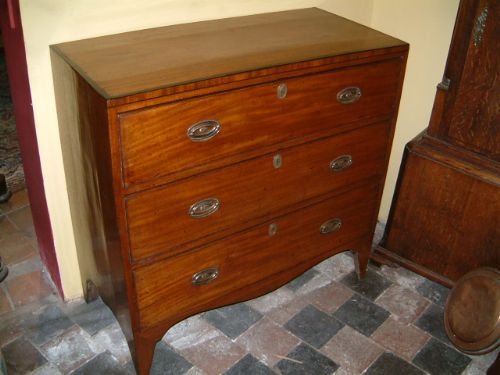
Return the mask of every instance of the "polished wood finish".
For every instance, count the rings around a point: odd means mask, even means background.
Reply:
[[[451,342],[462,351],[471,354],[484,354],[495,350],[500,344],[500,288],[500,270],[488,267],[483,267],[470,272],[459,279],[450,293],[445,307],[444,320],[446,332]]]
[[[117,315],[130,343],[139,375],[148,372],[156,343],[170,327],[191,314],[256,297],[275,289],[331,255],[348,250],[353,251],[359,277],[365,274],[388,162],[408,49],[407,44],[316,8],[154,29],[52,46],[53,63],[68,190],[84,285],[94,285]],[[204,142],[192,142],[186,134],[190,126],[204,120],[218,120],[222,126],[218,134]],[[194,218],[187,213],[193,203],[216,197],[221,206],[208,217]],[[335,217],[342,220],[341,228],[331,234],[320,234],[321,226]],[[220,273],[210,284],[193,286],[193,275],[208,269],[206,279],[217,276],[215,269]],[[356,101],[341,104],[336,97],[345,89]],[[330,163],[340,157],[344,164],[340,171],[332,171]],[[194,280],[206,280],[198,275]]]
[[[500,168],[499,160],[500,141],[500,91],[498,83],[500,61],[498,52],[499,36],[500,1],[494,0],[463,0],[460,5],[443,81],[439,86],[428,130],[407,145],[384,239],[377,251],[379,256],[404,265],[428,277],[450,286],[465,274],[479,267],[500,268]]]
[[[166,256],[183,251],[211,239],[220,238],[260,222],[285,210],[289,210],[301,205],[306,201],[331,192],[336,192],[361,181],[379,179],[383,175],[386,156],[385,141],[388,137],[390,129],[388,123],[381,123],[337,136],[283,150],[241,163],[166,185],[160,188],[134,195],[126,200],[131,257],[134,261],[155,255]],[[188,215],[188,208],[196,202],[212,196],[220,200],[220,209],[206,218],[193,218]],[[332,172],[329,166],[331,161],[343,154],[352,154],[353,164],[340,172]],[[282,157],[282,166],[278,168],[273,167],[273,158],[276,154]]]
[[[436,133],[438,137],[450,143],[459,145],[467,149],[483,155],[495,161],[500,163],[500,132],[498,132],[500,87],[498,80],[500,73],[500,58],[497,52],[500,48],[500,22],[495,22],[500,16],[500,5],[498,1],[477,0],[464,2],[461,9],[462,14],[468,14],[457,20],[456,30],[461,31],[456,33],[450,50],[450,55],[444,75],[452,80],[449,91],[446,96],[442,118],[439,128]],[[480,20],[482,16],[486,17],[484,30],[481,34],[480,41],[476,43],[473,39],[479,37],[474,35],[480,33]]]
[[[130,313],[128,307],[126,286],[124,282],[126,275],[126,263],[122,255],[114,196],[115,192],[112,171],[117,168],[111,164],[111,153],[107,123],[107,114],[106,101],[99,95],[53,51],[51,55],[55,89],[58,103],[57,110],[68,193],[70,200],[70,209],[77,247],[77,253],[83,288],[87,301],[92,300],[94,296],[88,294],[87,282],[91,281],[98,289],[99,293],[114,312],[123,327],[130,327]],[[132,340],[131,329],[127,328],[124,332],[128,341]]]
[[[396,254],[438,274],[445,277],[444,282],[449,285],[471,270],[480,267],[500,265],[500,195],[497,190],[500,185],[500,174],[491,174],[492,181],[484,180],[477,176],[473,176],[463,171],[476,169],[474,164],[457,165],[453,158],[437,160],[434,154],[440,152],[431,149],[421,141],[416,141],[408,146],[406,158],[403,165],[404,171],[398,193],[398,199],[394,203],[394,211],[398,214],[393,216],[386,239],[387,249],[397,249]]]
[[[298,62],[309,61],[329,57],[405,45],[401,41],[340,17],[332,17],[328,12],[314,8],[226,19],[163,27],[83,40],[78,43],[63,43],[54,47],[89,83],[107,99],[121,97],[165,87],[176,86],[228,75]]]
[[[340,124],[350,124],[354,127],[378,117],[390,118],[397,103],[399,76],[392,73],[400,67],[400,59],[395,59],[376,64],[364,65],[327,73],[284,80],[237,91],[199,98],[127,113],[120,116],[123,169],[125,183],[129,185],[200,166],[199,171],[205,170],[216,160],[227,160],[232,156],[245,157],[248,152],[260,147],[274,145],[288,140],[301,139],[306,135],[335,132]],[[197,122],[210,119],[220,121],[221,132],[207,142],[193,142],[186,135],[188,128]],[[359,101],[345,105],[336,100],[337,93],[343,89],[354,85],[361,89],[362,95]],[[283,83],[287,84],[288,92],[284,99],[277,98],[277,86]]]
[[[345,246],[348,242],[358,238],[369,237],[371,233],[367,230],[373,217],[375,206],[375,197],[378,187],[371,185],[366,185],[298,211],[279,217],[236,235],[209,244],[187,254],[139,268],[134,274],[137,291],[141,325],[147,327],[160,323],[164,320],[164,311],[169,315],[181,314],[186,317],[197,311],[213,308],[221,298],[231,302],[233,292],[292,267],[299,266],[305,261],[338,250],[345,250]],[[198,286],[192,285],[191,278],[197,271],[216,266],[219,270],[219,277],[207,285]],[[326,235],[320,233],[320,228],[323,223],[332,218],[340,218],[343,224],[339,230]],[[274,235],[269,234],[270,224],[276,224],[278,229]],[[174,292],[180,289],[184,290],[182,294]],[[311,251],[303,251],[307,247]]]

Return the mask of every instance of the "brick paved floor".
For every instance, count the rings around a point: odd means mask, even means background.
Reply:
[[[448,293],[447,289],[405,269],[371,266],[365,280],[358,281],[354,273],[353,260],[347,252],[329,259],[272,293],[253,300],[196,315],[172,327],[156,348],[151,374],[309,374],[313,375],[330,374],[342,375],[351,374],[437,374],[484,374],[499,351],[482,356],[468,356],[456,350],[447,339],[443,326],[443,308]],[[63,303],[57,296],[38,256],[26,193],[16,194],[8,204],[0,205],[0,254],[9,266],[10,274],[0,286],[0,344],[10,374],[135,374],[127,345],[120,329],[109,309],[100,300],[88,305],[81,300]]]

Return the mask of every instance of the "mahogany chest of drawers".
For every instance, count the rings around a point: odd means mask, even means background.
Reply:
[[[275,289],[326,258],[348,249],[356,253],[360,277],[366,270],[393,135],[408,49],[406,43],[318,9],[306,9],[145,30],[55,45],[51,50],[58,112],[68,190],[82,278],[87,299],[100,295],[116,314],[129,341],[140,374],[148,373],[155,344],[169,327],[192,314],[258,296]]]

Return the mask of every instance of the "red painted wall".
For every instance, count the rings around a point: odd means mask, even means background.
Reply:
[[[0,0],[0,23],[13,104],[17,130],[25,174],[28,193],[41,257],[49,272],[52,279],[62,297],[63,293],[59,270],[55,252],[55,248],[45,195],[33,114],[27,67],[26,56],[20,15],[19,0]]]

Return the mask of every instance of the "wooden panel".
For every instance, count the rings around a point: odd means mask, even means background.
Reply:
[[[196,167],[205,166],[214,161],[236,155],[241,159],[245,153],[260,147],[300,138],[308,134],[321,133],[332,133],[340,124],[351,123],[356,125],[371,118],[392,116],[397,104],[399,76],[393,73],[401,70],[401,59],[395,59],[385,62],[287,80],[217,95],[160,106],[119,115],[120,121],[124,180],[126,185],[139,183],[155,178]],[[222,130],[213,138],[204,142],[192,142],[187,136],[187,128],[201,120],[218,120]],[[358,86],[362,92],[361,100],[348,104],[340,104],[336,98],[338,91],[351,86]],[[288,95],[282,99],[277,98],[277,85],[284,81],[288,88]]]
[[[401,167],[400,174],[387,225],[385,239],[376,250],[385,258],[403,265],[427,277],[449,286],[466,273],[481,266],[500,267],[500,134],[498,125],[500,121],[499,51],[500,41],[499,36],[500,2],[496,0],[461,0],[445,71],[443,83],[439,85],[428,130],[410,142]]]
[[[79,269],[85,297],[89,300],[97,297],[97,292],[116,315],[128,341],[132,340],[130,315],[127,302],[127,290],[124,282],[127,276],[124,270],[115,205],[112,170],[111,154],[107,124],[107,113],[106,102],[56,54],[51,54],[54,76],[54,85],[56,94],[59,126],[71,216],[75,238]],[[87,290],[87,281],[92,281],[98,290]]]
[[[172,254],[181,250],[239,230],[278,211],[299,203],[304,200],[343,188],[362,180],[381,176],[384,171],[386,141],[390,128],[386,123],[382,123],[338,136],[281,151],[282,168],[273,168],[273,154],[268,155],[176,183],[170,184],[160,189],[135,195],[127,199],[127,214],[132,258],[136,260],[159,253]],[[188,214],[189,207],[197,201],[213,197],[220,200],[220,210],[205,218],[192,219]],[[353,164],[341,172],[332,172],[329,167],[330,161],[343,154],[352,154]]]
[[[318,9],[303,9],[290,11],[171,26],[59,44],[52,47],[59,53],[106,98],[115,98],[164,87],[171,86],[268,67],[363,51],[406,45],[406,43],[381,33]]]
[[[500,267],[500,196],[498,186],[469,175],[467,169],[458,169],[410,152],[405,167],[405,174],[394,207],[394,212],[384,247],[396,253],[401,257],[455,281],[469,271],[482,266]],[[432,184],[422,183],[431,180]]]
[[[483,0],[478,3],[476,10],[476,20],[488,8],[484,30],[480,41],[475,41],[474,37],[469,40],[469,46],[460,76],[454,76],[453,102],[448,105],[445,123],[448,127],[447,135],[453,143],[458,144],[485,155],[500,162],[500,133],[499,129],[500,119],[500,56],[498,52],[500,48],[500,2],[496,1]]]
[[[141,327],[149,327],[159,323],[166,317],[187,312],[192,313],[215,307],[222,297],[278,273],[283,272],[307,260],[322,255],[326,257],[336,252],[349,249],[350,242],[368,234],[376,204],[377,186],[366,186],[334,198],[263,224],[250,230],[214,243],[190,253],[135,270],[134,275],[138,297],[137,302],[139,309]],[[194,286],[191,281],[193,274],[210,267],[218,267],[220,276],[212,283],[202,286]],[[325,235],[320,234],[320,226],[326,221],[333,218],[341,218],[342,226],[338,231]],[[278,230],[274,236],[269,236],[268,229],[271,223],[277,224]]]

